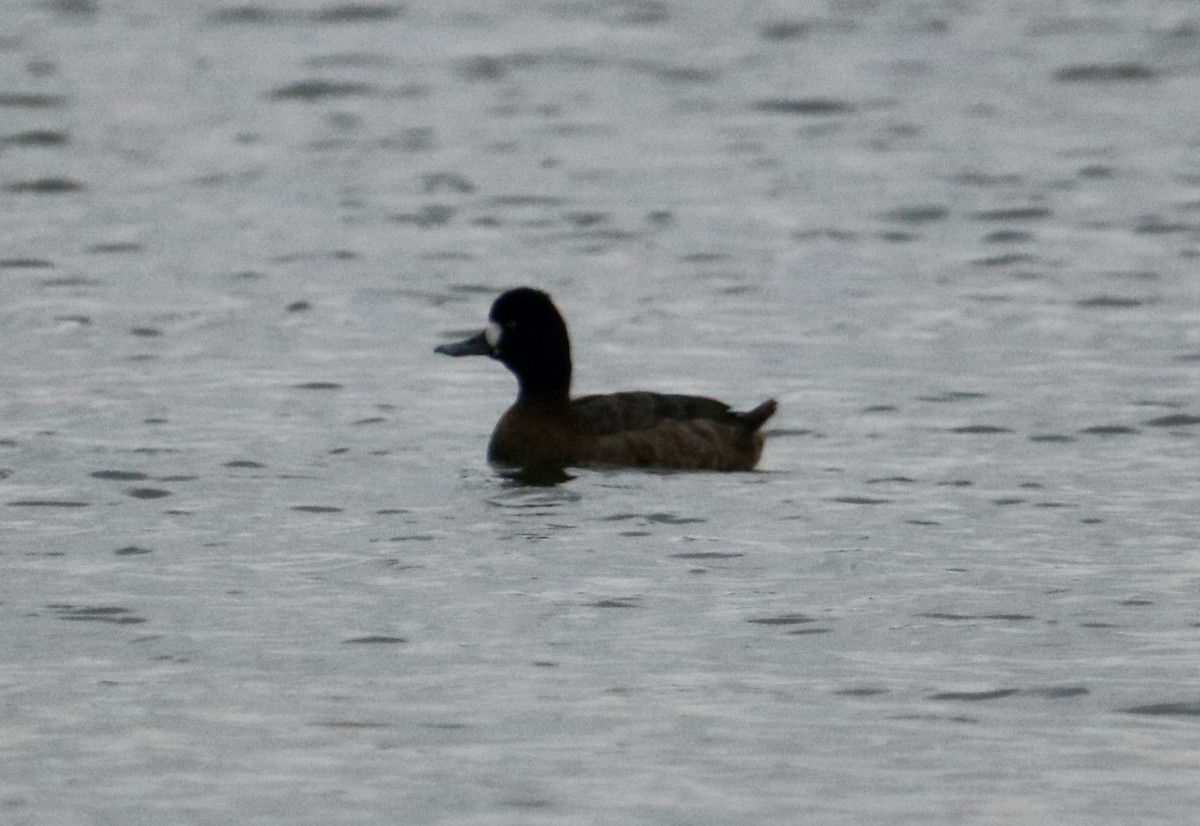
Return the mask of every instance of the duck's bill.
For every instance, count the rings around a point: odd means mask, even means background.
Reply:
[[[440,345],[435,348],[435,352],[457,357],[463,356],[490,355],[494,352],[485,332],[481,332],[459,342]]]

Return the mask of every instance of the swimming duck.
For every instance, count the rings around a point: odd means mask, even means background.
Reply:
[[[516,468],[557,468],[582,465],[611,465],[669,469],[751,470],[760,459],[764,438],[759,428],[775,413],[778,404],[771,398],[747,412],[734,412],[726,404],[710,398],[639,391],[569,398],[572,367],[568,330],[563,318],[547,293],[525,286],[502,293],[493,303],[485,330],[462,341],[435,347],[435,352],[453,356],[487,355],[501,362],[518,378],[518,398],[497,423],[488,446],[488,462]]]

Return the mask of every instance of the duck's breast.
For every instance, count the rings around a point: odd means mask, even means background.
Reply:
[[[519,467],[548,466],[564,467],[588,462],[594,439],[581,431],[569,409],[547,410],[516,404],[501,417],[492,434],[488,449],[488,461],[495,464]]]

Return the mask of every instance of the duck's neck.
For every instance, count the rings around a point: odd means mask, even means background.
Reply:
[[[571,375],[571,367],[569,355],[564,358],[539,361],[536,370],[525,370],[517,374],[519,386],[517,403],[524,406],[551,407],[566,407],[569,402]]]

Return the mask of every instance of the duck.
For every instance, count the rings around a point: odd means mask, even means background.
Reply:
[[[495,467],[530,470],[588,466],[609,466],[682,470],[751,471],[758,463],[765,443],[761,427],[777,411],[777,402],[771,398],[742,413],[724,403],[708,397],[636,391],[570,397],[572,366],[570,337],[564,318],[547,293],[530,287],[520,287],[503,292],[492,304],[485,329],[463,340],[437,346],[434,352],[455,357],[490,356],[514,373],[518,383],[517,398],[496,424],[487,448],[487,461]]]

